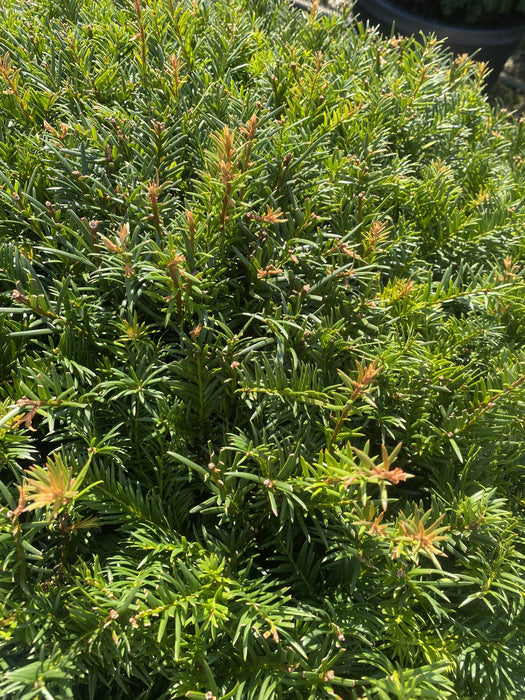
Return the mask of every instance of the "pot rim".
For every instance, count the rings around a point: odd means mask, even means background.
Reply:
[[[452,35],[461,33],[463,43],[479,46],[481,42],[485,45],[508,44],[516,43],[525,33],[525,21],[517,25],[491,29],[449,24],[429,18],[401,7],[390,0],[357,0],[353,10],[359,15],[359,6],[371,14],[379,10],[381,14],[380,21],[384,23],[403,22],[405,31],[412,33],[422,32],[435,34],[438,39],[445,38],[452,39]]]

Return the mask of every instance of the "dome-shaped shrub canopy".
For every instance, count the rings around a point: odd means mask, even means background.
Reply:
[[[5,698],[389,698],[518,698],[523,676],[523,496],[525,375],[524,198],[523,124],[504,112],[493,111],[482,95],[483,68],[463,58],[453,61],[433,40],[383,39],[343,18],[304,14],[272,0],[134,0],[8,2],[0,12],[0,335],[0,690]]]

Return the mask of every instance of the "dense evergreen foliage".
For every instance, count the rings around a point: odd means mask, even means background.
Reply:
[[[522,697],[524,668],[523,502],[525,374],[524,127],[514,117],[491,109],[482,95],[483,70],[462,58],[453,62],[434,41],[386,40],[341,18],[305,15],[273,0],[6,1],[0,15],[0,335],[0,694],[6,698],[345,698],[447,698],[503,700]]]

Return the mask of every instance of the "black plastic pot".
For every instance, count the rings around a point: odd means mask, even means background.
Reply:
[[[354,11],[363,21],[368,20],[372,26],[379,25],[383,34],[390,36],[393,24],[396,33],[419,37],[421,32],[425,34],[433,34],[436,38],[446,40],[445,43],[456,55],[465,53],[472,54],[476,52],[475,59],[489,63],[491,72],[487,79],[487,91],[493,87],[506,61],[514,51],[521,39],[525,37],[525,23],[510,27],[474,29],[445,24],[408,11],[396,5],[395,1],[385,0],[357,0]]]

